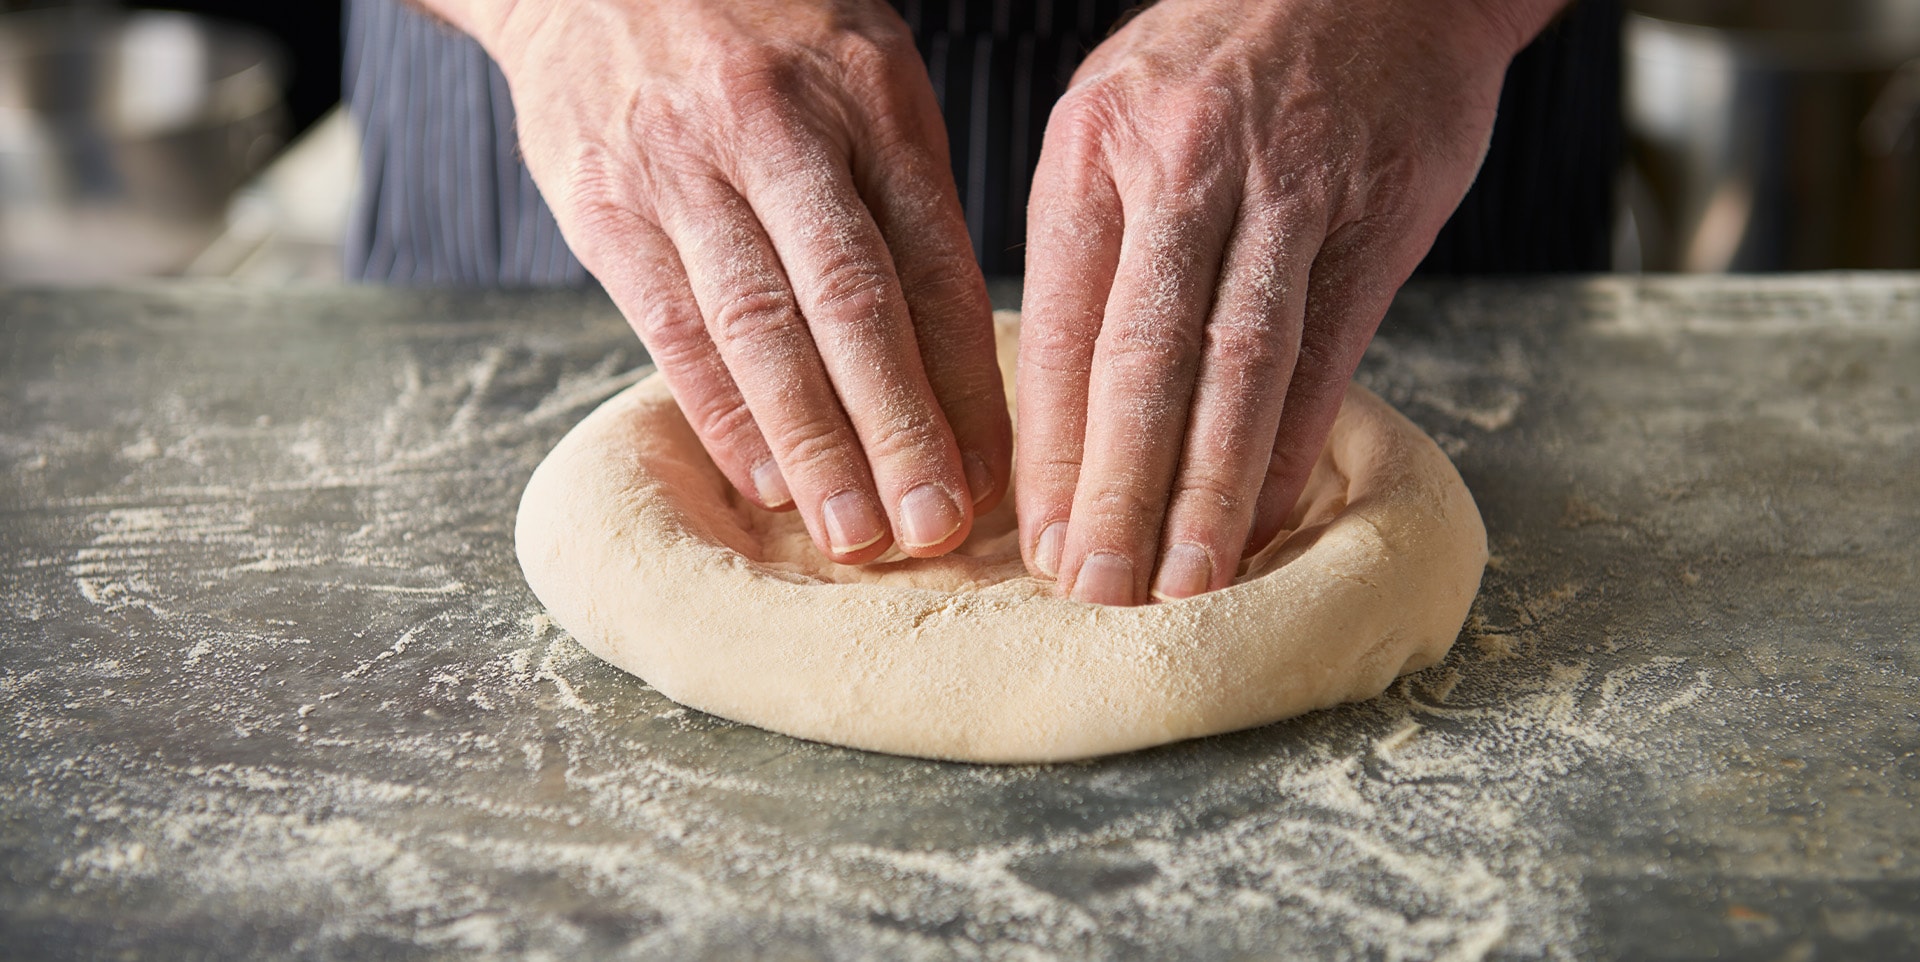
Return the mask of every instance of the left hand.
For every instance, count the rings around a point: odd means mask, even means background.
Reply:
[[[1506,64],[1564,0],[1163,0],[1133,19],[1088,58],[1050,119],[1032,195],[1018,390],[1017,490],[1023,552],[1029,567],[1081,601],[1123,605],[1186,597],[1230,585],[1243,555],[1272,539],[1305,486],[1357,364],[1387,306],[1468,189],[1486,149]]]

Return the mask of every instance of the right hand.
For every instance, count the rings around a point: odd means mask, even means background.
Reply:
[[[797,507],[819,549],[841,564],[870,562],[896,543],[908,556],[942,555],[966,539],[975,512],[988,510],[1007,492],[1012,442],[984,282],[975,262],[952,178],[940,112],[905,23],[880,0],[574,0],[510,4],[503,13],[450,17],[481,40],[509,78],[525,161],[575,254],[609,292],[648,348],[713,461],[741,493],[768,510]]]

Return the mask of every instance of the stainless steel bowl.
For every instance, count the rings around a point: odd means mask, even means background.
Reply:
[[[227,197],[284,142],[287,124],[282,98],[282,58],[272,42],[259,34],[178,12],[109,13],[85,7],[0,16],[0,279],[68,282],[176,272],[218,232]]]
[[[1699,271],[1920,267],[1920,0],[1635,0],[1627,26],[1627,117],[1635,148],[1635,216],[1644,267]]]

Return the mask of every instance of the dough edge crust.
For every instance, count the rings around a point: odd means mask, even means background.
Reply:
[[[589,651],[685,706],[792,736],[888,753],[961,761],[1011,763],[1073,760],[1243,729],[1381,693],[1397,676],[1431,666],[1446,654],[1466,617],[1487,561],[1485,530],[1472,497],[1450,461],[1421,430],[1365,388],[1350,386],[1308,496],[1345,498],[1269,549],[1271,571],[1197,598],[1133,608],[1105,608],[1062,599],[1031,577],[960,592],[883,583],[827,583],[751,558],[715,537],[710,516],[720,508],[686,496],[724,485],[657,373],[610,399],[574,427],[535,470],[521,501],[515,532],[517,554],[529,584],[555,620]],[[1002,339],[1016,327],[1002,315]]]

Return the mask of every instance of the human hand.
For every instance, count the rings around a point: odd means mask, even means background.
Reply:
[[[965,540],[975,511],[990,509],[1007,490],[1012,444],[983,278],[976,267],[950,172],[944,130],[929,82],[903,21],[879,0],[575,0],[562,4],[434,0],[449,19],[481,40],[509,78],[526,162],[574,252],[610,293],[650,351],[715,464],[749,499],[769,509],[799,508],[817,546],[842,564],[870,561],[895,543],[910,556],[940,555]]]
[[[1129,22],[1087,59],[1050,119],[1033,189],[1018,384],[1018,505],[1026,564],[1079,600],[1111,604],[1182,598],[1230,585],[1244,556],[1272,540],[1306,484],[1359,359],[1390,302],[1469,187],[1488,143],[1505,66],[1564,0],[1477,0],[1446,4],[1401,0],[1162,0]]]

